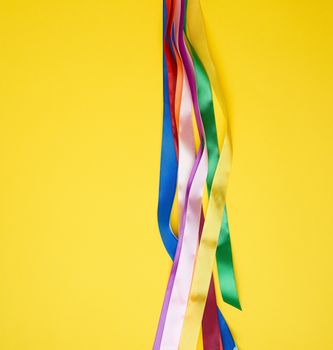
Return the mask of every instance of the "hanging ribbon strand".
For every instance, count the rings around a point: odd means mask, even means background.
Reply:
[[[216,91],[216,73],[211,61],[204,61],[207,57],[206,43],[194,45],[199,40],[205,39],[201,32],[186,30],[186,16],[193,24],[199,0],[190,0],[186,10],[186,0],[163,0],[163,99],[164,103],[158,212],[159,229],[165,247],[173,261],[153,349],[196,349],[200,329],[202,325],[204,349],[234,350],[236,346],[226,322],[217,306],[214,282],[212,275],[212,268],[217,245],[222,248],[217,250],[217,262],[222,295],[224,300],[234,306],[240,308],[233,270],[229,230],[225,208],[225,196],[231,160],[231,149],[228,135],[227,120],[222,134],[223,144],[221,155],[219,153],[211,85],[209,79],[213,79],[213,88],[218,97],[223,95]],[[179,238],[175,235],[170,226],[170,218],[177,188],[178,187]],[[202,202],[203,190],[206,182],[209,198],[206,220],[203,215]],[[195,124],[199,137],[199,148],[196,154],[192,119],[192,107],[194,110]],[[223,99],[218,99],[222,109]],[[216,178],[222,175],[222,179]],[[212,77],[208,74],[213,72]]]
[[[200,109],[206,134],[209,164],[207,179],[207,183],[208,195],[210,195],[211,188],[217,165],[219,158],[219,152],[214,110],[211,86],[205,69],[191,43],[186,29],[186,37],[191,50],[198,84],[198,94]],[[239,309],[241,309],[236,286],[233,264],[229,229],[226,206],[225,205],[222,223],[220,231],[216,256],[219,280],[221,288],[221,293],[224,301],[229,304]]]

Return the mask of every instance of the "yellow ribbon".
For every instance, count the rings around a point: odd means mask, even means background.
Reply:
[[[202,62],[208,75],[222,112],[223,116],[222,139],[222,149],[212,185],[210,197],[207,210],[205,222],[198,251],[189,299],[184,321],[179,350],[191,350],[196,349],[203,315],[209,287],[222,220],[225,204],[228,181],[231,166],[232,152],[230,140],[230,133],[225,105],[223,96],[216,70],[209,51],[200,4],[199,0],[190,0],[187,5],[187,18],[188,34],[191,42]]]

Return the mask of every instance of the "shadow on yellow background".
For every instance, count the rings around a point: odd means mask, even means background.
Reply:
[[[156,214],[162,110],[161,49],[161,1],[4,1],[0,4],[0,350],[151,349],[171,263],[159,239]],[[333,347],[332,257],[332,210],[333,52],[333,7],[330,1],[230,1],[202,0],[209,38],[226,95],[232,122],[234,160],[228,200],[230,225],[235,264],[243,312],[221,305],[240,350],[327,349]]]

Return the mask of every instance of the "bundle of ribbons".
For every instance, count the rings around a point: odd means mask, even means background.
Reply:
[[[240,310],[240,304],[235,280],[225,199],[232,157],[228,119],[219,80],[208,47],[199,0],[163,0],[163,76],[164,106],[158,212],[158,220],[160,232],[164,245],[173,262],[168,282],[153,348],[155,350],[196,350],[200,339],[205,350],[233,350],[237,348],[228,326],[217,304],[217,293],[221,293],[224,301]],[[215,116],[217,110],[213,103],[218,106],[223,121],[219,135],[221,148],[219,146]],[[177,206],[177,229],[172,230],[171,219],[174,206]],[[205,192],[208,204],[204,207],[204,196]]]

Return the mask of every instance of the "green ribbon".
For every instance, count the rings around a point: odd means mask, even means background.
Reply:
[[[210,194],[211,188],[215,172],[219,158],[219,150],[212,93],[210,82],[208,76],[200,59],[196,53],[189,40],[186,31],[184,27],[187,41],[189,47],[193,58],[194,65],[197,83],[197,88],[200,112],[202,117],[206,137],[208,156],[208,164],[207,185],[208,197]],[[217,246],[216,257],[219,281],[222,297],[225,302],[241,310],[236,284],[232,256],[229,227],[226,207],[225,207]]]

